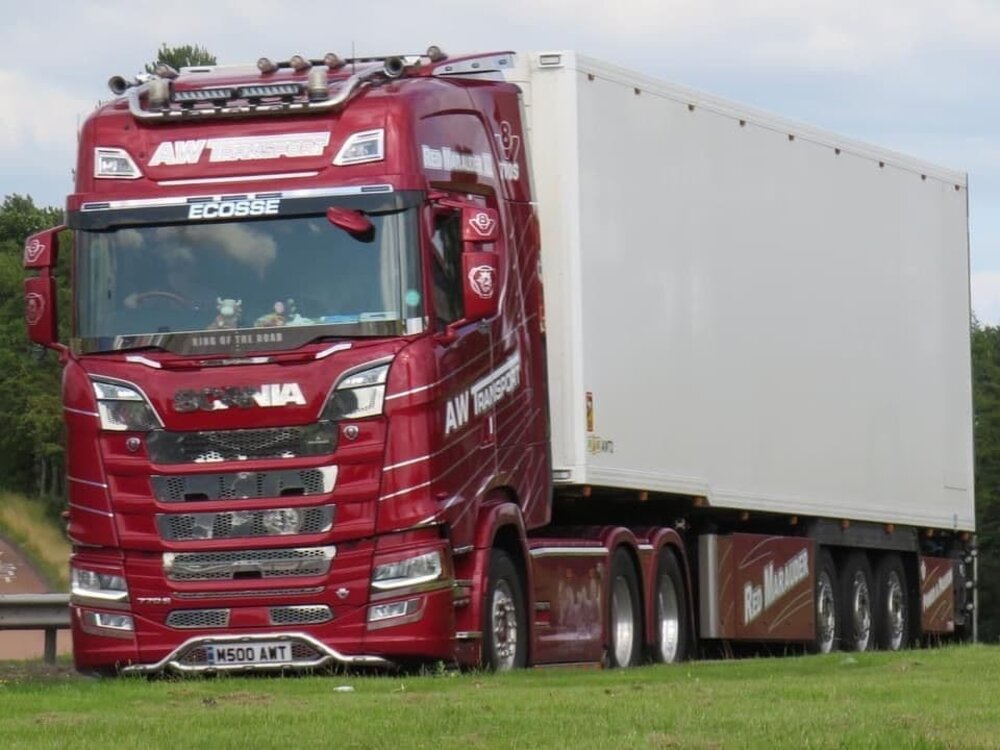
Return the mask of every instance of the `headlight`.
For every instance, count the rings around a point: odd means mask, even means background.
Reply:
[[[74,596],[117,602],[128,602],[129,596],[126,582],[123,576],[73,567],[71,571],[71,591]]]
[[[102,429],[118,431],[148,431],[161,427],[161,422],[143,395],[133,388],[117,383],[96,380],[92,383],[97,401]]]
[[[329,398],[323,413],[323,418],[332,421],[365,418],[382,414],[385,392],[385,386],[389,365],[385,364],[348,375],[339,382]]]
[[[436,580],[442,576],[443,568],[440,551],[434,551],[428,553],[394,562],[377,565],[374,570],[372,577],[372,588],[382,591],[416,585]]]

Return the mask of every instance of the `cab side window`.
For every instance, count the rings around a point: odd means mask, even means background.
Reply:
[[[460,219],[460,214],[454,212],[435,216],[432,239],[433,255],[432,266],[434,305],[437,330],[443,330],[445,326],[464,317],[461,269],[462,237]]]

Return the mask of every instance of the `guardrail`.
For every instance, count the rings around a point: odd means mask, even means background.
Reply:
[[[12,594],[0,596],[0,630],[44,630],[45,641],[44,648],[45,663],[54,664],[56,656],[56,638],[58,629],[70,629],[69,594]]]

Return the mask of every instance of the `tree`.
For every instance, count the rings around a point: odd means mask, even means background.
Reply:
[[[61,223],[62,212],[57,209],[36,207],[31,198],[14,194],[6,197],[0,205],[0,405],[0,485],[16,490],[46,496],[58,496],[63,488],[64,443],[61,408],[59,401],[60,367],[53,357],[39,362],[27,338],[24,317],[22,253],[25,239],[32,233]],[[69,254],[64,252],[60,256],[57,272],[60,288],[60,308],[63,313],[68,309]],[[61,317],[64,326],[69,318],[64,313]]]
[[[977,543],[979,554],[979,623],[981,640],[995,642],[1000,636],[1000,327],[982,326],[974,320],[972,332],[972,357],[975,452],[975,484],[977,515]]]
[[[203,47],[196,45],[186,45],[174,47],[170,47],[166,43],[162,43],[155,60],[145,65],[145,72],[153,73],[158,62],[166,63],[178,71],[181,67],[197,66],[213,66],[217,64],[217,59]]]

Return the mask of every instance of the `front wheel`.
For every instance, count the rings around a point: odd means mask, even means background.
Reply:
[[[491,553],[489,583],[484,613],[484,650],[483,657],[484,667],[490,670],[501,672],[524,667],[527,661],[527,637],[524,599],[520,576],[509,555],[501,549],[493,549]]]

